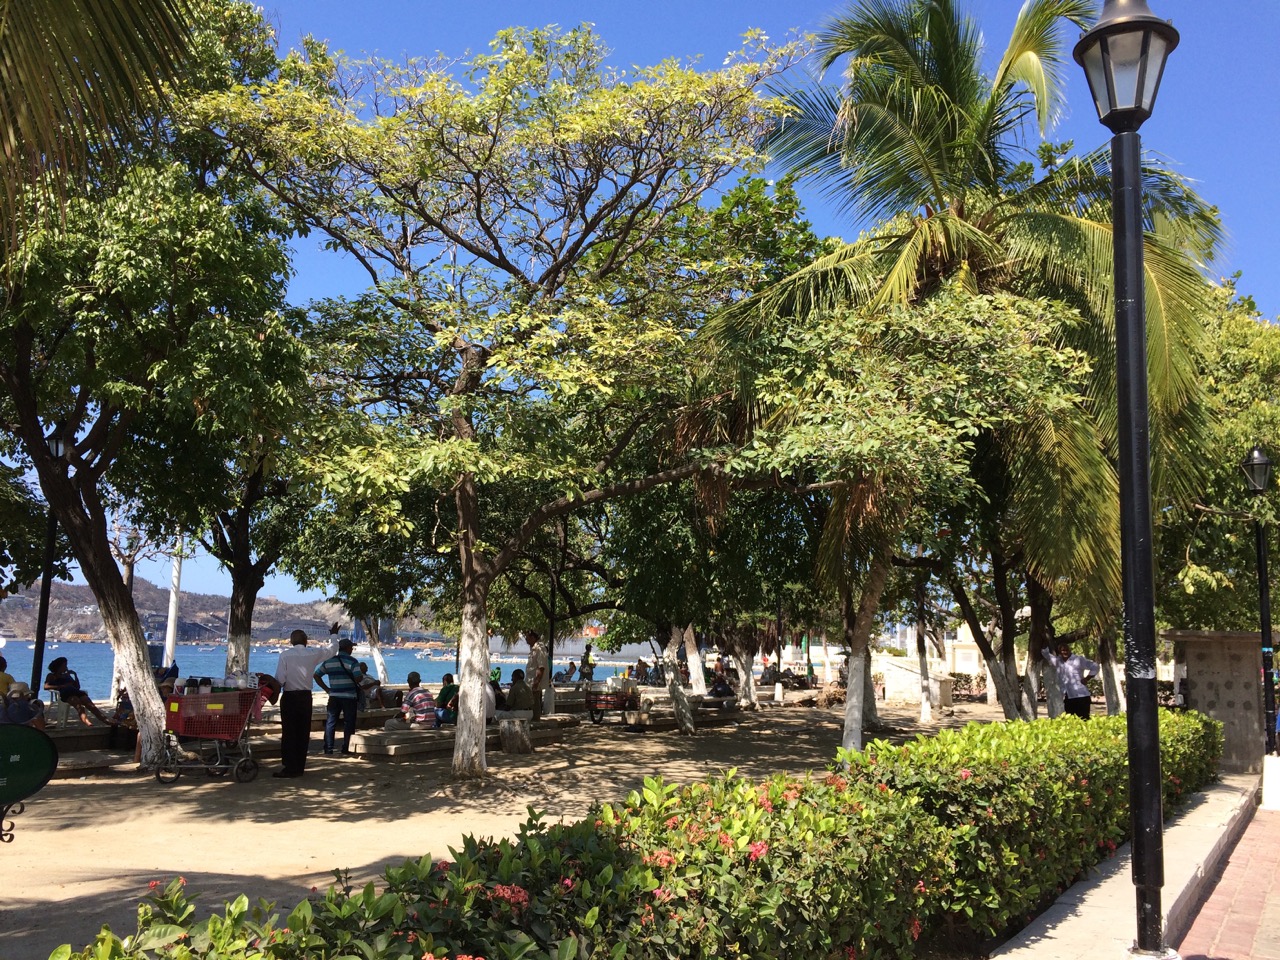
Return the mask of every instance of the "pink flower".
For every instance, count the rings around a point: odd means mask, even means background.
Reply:
[[[156,880],[149,881],[149,888],[154,890],[161,886],[160,881]]]
[[[650,855],[645,856],[643,859],[645,863],[655,865],[661,868],[666,868],[675,864],[675,858],[668,850],[662,849]]]
[[[497,883],[488,894],[490,900],[499,900],[507,903],[515,910],[519,910],[528,906],[530,899],[528,892],[517,884],[506,885]]]
[[[918,918],[913,918],[911,925],[911,934],[913,940],[918,940],[922,929],[921,924]]]
[[[961,769],[959,772],[959,776],[961,780],[966,780],[972,777],[972,772],[967,769]]]
[[[733,847],[733,841],[730,835],[724,831],[719,834],[718,840],[719,844],[727,850]]]
[[[768,843],[763,841],[759,841],[750,844],[748,848],[749,854],[749,859],[753,862],[765,856],[768,850]]]
[[[572,878],[564,877],[561,881],[562,886],[567,890],[571,890],[573,887],[573,883]]]
[[[655,901],[664,902],[671,899],[673,895],[670,891],[663,887],[659,887],[654,890]]]
[[[771,801],[767,798],[760,799],[760,806],[765,810],[770,813],[774,812],[774,807]]]
[[[919,880],[915,887],[915,892],[918,893],[923,894],[927,892],[927,890],[923,881],[924,880]]]
[[[680,821],[678,816],[673,815],[666,822],[666,829],[674,829],[678,826]]]

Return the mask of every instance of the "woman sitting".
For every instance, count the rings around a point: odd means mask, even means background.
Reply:
[[[87,726],[93,726],[85,712],[92,712],[103,724],[110,725],[110,722],[82,690],[76,673],[69,669],[67,658],[59,657],[49,663],[49,672],[45,679],[44,689],[57,692],[61,701],[75,708],[82,722]]]

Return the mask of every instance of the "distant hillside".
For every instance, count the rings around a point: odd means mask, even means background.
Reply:
[[[105,639],[105,631],[91,590],[86,586],[55,581],[52,585],[48,633],[50,640]],[[255,607],[253,639],[266,640],[287,636],[290,630],[299,627],[310,632],[323,631],[326,625],[338,616],[337,608],[326,602],[297,604],[283,603],[272,597],[260,596]],[[185,592],[181,592],[178,640],[215,643],[225,638],[229,597]],[[23,638],[34,637],[40,589],[37,585],[24,591],[18,591],[0,601],[0,636]],[[163,639],[168,618],[169,590],[139,578],[134,584],[134,597],[144,629]]]

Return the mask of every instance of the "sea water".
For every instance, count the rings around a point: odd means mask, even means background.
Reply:
[[[52,642],[46,644],[40,681],[41,688],[50,661],[60,656],[67,658],[69,667],[78,675],[82,689],[96,701],[110,704],[115,699],[110,689],[115,655],[109,643],[103,642]],[[439,687],[446,673],[457,673],[453,651],[395,647],[383,647],[389,683],[404,684],[409,671],[417,671],[427,688]],[[225,673],[225,645],[180,645],[176,647],[175,656],[181,678],[194,677],[222,678]],[[7,672],[17,681],[30,682],[34,650],[30,641],[10,641],[0,651],[8,662]],[[281,647],[256,644],[250,650],[249,669],[254,672],[274,673]],[[525,667],[525,649],[491,650],[491,664],[502,668],[502,682],[508,683],[512,669]],[[553,671],[562,669],[569,659],[580,660],[580,653],[558,651]],[[372,675],[377,673],[372,657],[357,649],[355,658],[367,664]],[[602,665],[595,671],[598,680],[616,672],[615,667]]]

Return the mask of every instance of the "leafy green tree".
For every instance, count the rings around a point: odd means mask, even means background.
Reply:
[[[22,240],[20,269],[9,273],[0,320],[0,424],[12,454],[33,470],[97,602],[139,719],[144,764],[159,758],[164,710],[152,678],[136,609],[111,552],[107,515],[114,503],[137,499],[150,483],[199,493],[205,478],[189,471],[176,440],[183,436],[238,436],[250,410],[273,389],[272,359],[293,340],[279,313],[287,261],[272,211],[238,179],[202,162],[199,137],[186,139],[180,122],[163,128],[122,167],[108,162],[61,207],[44,205]],[[205,7],[204,50],[225,51],[226,32],[246,22]],[[46,440],[51,428],[67,443],[66,454],[56,458]]]
[[[972,473],[978,490],[965,531],[989,563],[1000,565],[990,585],[997,598],[1000,657],[982,632],[978,639],[996,674],[1006,711],[1020,710],[1013,672],[1018,592],[1009,585],[1034,576],[1045,601],[1066,590],[1099,619],[1114,615],[1119,600],[1115,526],[1117,485],[1107,457],[1114,447],[1114,361],[1109,167],[1105,150],[1069,157],[1070,148],[1040,143],[1040,175],[1022,144],[1049,129],[1060,111],[1067,27],[1087,23],[1095,6],[1083,0],[1030,0],[1019,12],[1006,47],[986,74],[982,30],[950,0],[861,0],[827,22],[819,33],[816,62],[823,69],[843,67],[839,84],[795,86],[785,92],[793,113],[770,136],[769,146],[794,172],[814,178],[837,203],[871,226],[856,239],[725,313],[719,324],[725,336],[742,340],[767,321],[821,324],[826,313],[841,306],[876,312],[894,304],[920,305],[942,290],[1054,300],[1078,310],[1086,322],[1064,322],[1054,334],[1062,344],[1083,351],[1093,362],[1084,406],[1004,427],[978,446]],[[1205,412],[1195,372],[1200,340],[1197,316],[1208,290],[1199,269],[1221,239],[1218,218],[1178,176],[1155,164],[1145,166],[1148,355],[1157,496],[1176,501],[1194,487]]]
[[[458,776],[478,776],[485,768],[481,688],[488,674],[487,603],[494,582],[544,525],[577,510],[693,475],[707,466],[708,458],[676,451],[643,476],[621,471],[622,454],[637,443],[671,451],[669,423],[689,390],[688,332],[705,310],[733,292],[724,277],[741,272],[731,251],[706,243],[694,261],[666,243],[689,236],[681,221],[705,217],[696,202],[734,171],[759,166],[757,146],[771,115],[756,85],[786,66],[792,50],[753,50],[717,70],[701,71],[670,62],[624,75],[604,67],[604,49],[589,28],[566,32],[511,30],[498,35],[490,53],[470,58],[457,78],[437,61],[355,64],[336,59],[317,43],[285,61],[279,81],[208,104],[210,121],[254,158],[263,186],[368,270],[373,291],[354,306],[383,321],[378,333],[394,341],[394,368],[367,387],[401,427],[396,469],[406,468],[431,487],[452,491],[461,581],[461,711],[453,769]],[[489,500],[506,484],[537,492],[536,505],[509,526],[487,528]]]
[[[1261,519],[1273,534],[1276,520],[1276,482],[1263,498],[1249,494],[1239,465],[1257,443],[1274,460],[1280,461],[1280,403],[1275,386],[1280,375],[1280,331],[1259,314],[1252,300],[1238,293],[1232,281],[1222,288],[1205,317],[1206,347],[1199,374],[1205,386],[1215,423],[1204,453],[1203,482],[1191,497],[1162,513],[1157,531],[1157,593],[1161,623],[1176,629],[1257,630],[1259,613],[1256,549],[1252,518]]]

